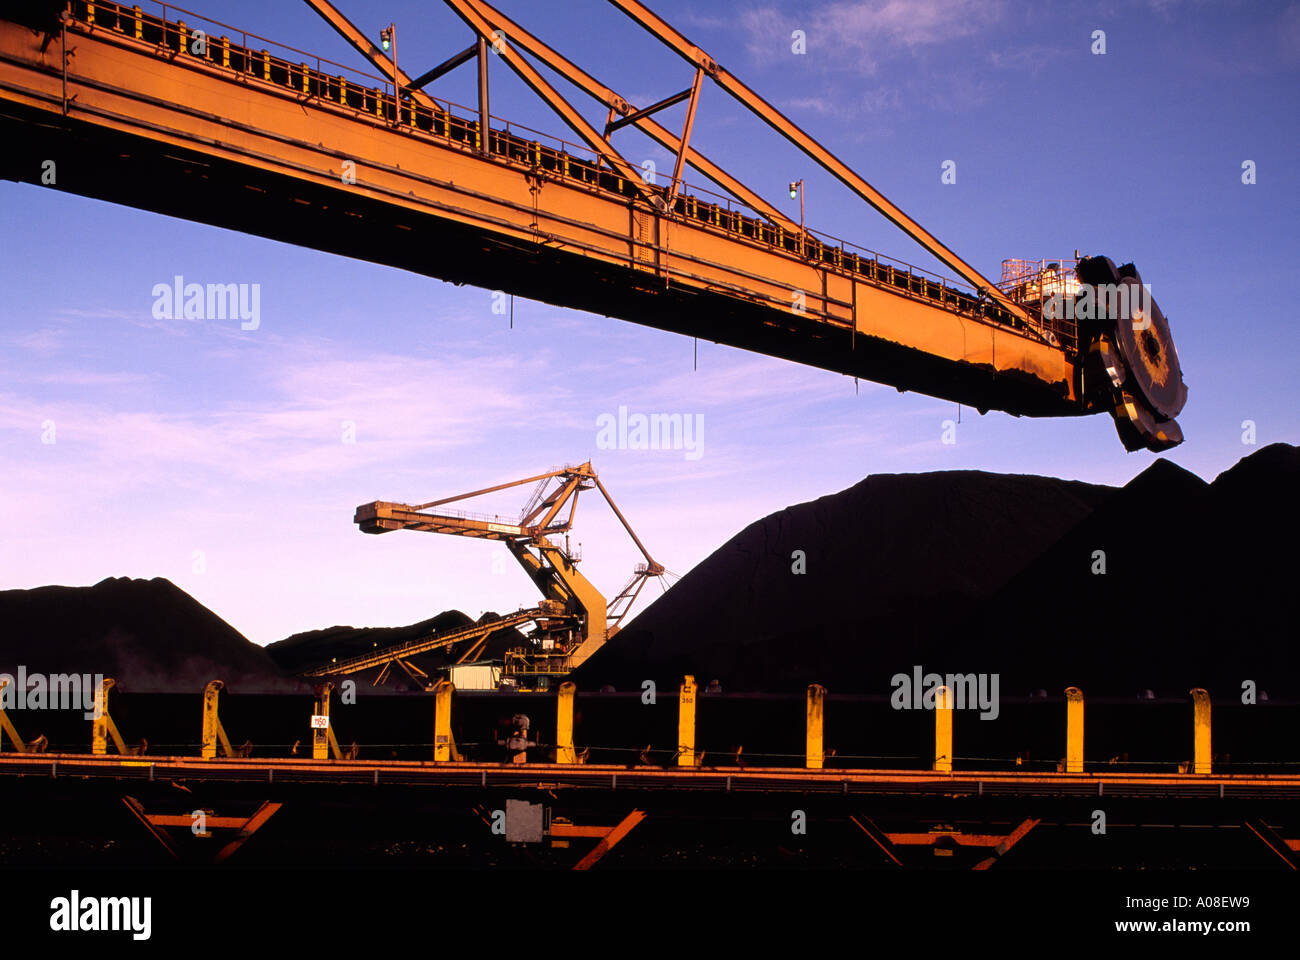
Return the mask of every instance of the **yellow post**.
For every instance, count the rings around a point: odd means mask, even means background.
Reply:
[[[108,724],[107,695],[109,690],[116,682],[110,678],[104,678],[99,689],[95,692],[94,709],[92,724],[92,755],[107,755]]]
[[[1082,691],[1076,687],[1068,687],[1065,692],[1067,707],[1066,759],[1065,773],[1084,773],[1084,701]]]
[[[143,34],[142,11],[140,6],[137,5],[132,7],[134,20],[134,35],[135,39],[139,40],[143,39]]]
[[[203,701],[202,736],[201,759],[214,759],[217,753],[220,725],[218,713],[218,700],[220,690],[225,686],[221,680],[212,680],[205,686]]]
[[[8,735],[18,753],[24,753],[29,752],[27,743],[22,738],[6,714],[3,705],[3,691],[10,686],[10,679],[0,679],[0,751],[3,751],[5,734]],[[20,695],[26,691],[19,691]]]
[[[264,48],[261,52],[262,53],[263,73],[263,78],[266,82],[271,80],[271,65],[268,51]]]
[[[556,762],[563,764],[577,764],[577,756],[574,743],[573,721],[576,684],[566,681],[559,686],[557,705]]]
[[[697,687],[693,675],[686,675],[679,691],[679,737],[678,766],[696,767],[695,736],[695,724]]]
[[[305,63],[301,63],[300,66],[302,78],[302,92],[305,94],[309,94],[310,90],[310,71],[308,65]]]
[[[434,688],[435,700],[435,735],[434,758],[435,762],[447,762],[451,760],[452,746],[451,719],[452,696],[455,689],[451,682],[445,679],[439,681]]]
[[[824,762],[824,741],[823,732],[825,688],[818,684],[810,684],[807,688],[806,733],[806,767],[810,769],[822,769]]]
[[[230,45],[227,36],[221,36],[220,41],[222,52],[222,64],[223,68],[230,68]]]
[[[939,686],[935,692],[935,713],[936,717],[935,738],[935,756],[933,770],[941,772],[953,772],[953,698],[948,686]]]
[[[329,728],[330,696],[332,689],[332,683],[326,682],[316,686],[317,701],[313,721],[316,716],[324,716],[326,726],[318,727],[313,723],[313,760],[320,760],[329,759]]]
[[[1192,772],[1196,774],[1210,774],[1212,770],[1211,708],[1209,693],[1204,688],[1195,688],[1190,691],[1194,705],[1194,752]]]

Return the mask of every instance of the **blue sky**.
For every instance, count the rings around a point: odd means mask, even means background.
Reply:
[[[506,611],[535,600],[523,573],[493,563],[502,547],[433,536],[362,537],[350,521],[355,505],[375,498],[419,502],[590,459],[657,560],[683,573],[745,525],[771,511],[841,489],[872,473],[972,468],[1122,484],[1154,459],[1124,452],[1108,416],[1037,421],[963,409],[955,445],[940,442],[954,405],[751,354],[701,342],[695,371],[692,340],[534,302],[516,301],[514,328],[492,310],[492,293],[8,181],[0,184],[0,282],[0,588],[92,583],[107,576],[168,577],[261,644],[314,626],[405,624],[448,608]],[[1295,367],[1300,341],[1290,295],[1298,272],[1300,3],[1009,4],[959,0],[700,4],[658,0],[656,10],[831,149],[968,262],[996,279],[1003,257],[1069,257],[1075,248],[1137,263],[1170,321],[1190,393],[1181,421],[1188,441],[1167,456],[1209,480],[1255,448],[1242,444],[1242,421],[1254,420],[1259,442],[1300,442]],[[806,177],[808,225],[924,267],[933,265],[914,244],[719,91],[706,83],[693,141],[706,155],[797,216],[785,184]],[[688,86],[687,65],[604,1],[501,2],[497,5],[640,106]],[[396,20],[400,63],[416,74],[468,44],[468,29],[436,2],[340,5],[369,33]],[[179,273],[189,280],[261,284],[261,324],[153,319],[153,286]],[[339,61],[363,64],[305,5],[193,0],[202,13]],[[704,453],[596,449],[596,418],[619,409],[703,416]],[[587,575],[612,595],[638,556],[594,499],[577,516]],[[500,63],[493,64],[493,113],[562,136],[564,129]],[[671,168],[671,157],[630,130],[614,140],[630,160]],[[473,104],[471,68],[438,81],[437,96]],[[525,490],[488,502],[488,508],[515,514]],[[957,184],[940,183],[943,161],[956,162]],[[792,31],[806,32],[807,54],[791,52]],[[1106,31],[1106,54],[1091,54],[1094,30]],[[1255,161],[1257,183],[1241,183],[1244,160]],[[342,443],[342,422],[355,422],[356,444]],[[604,112],[573,94],[594,123]],[[680,126],[682,105],[661,119]],[[47,421],[57,442],[41,443]]]

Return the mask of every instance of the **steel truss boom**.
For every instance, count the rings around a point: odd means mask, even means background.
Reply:
[[[676,155],[673,186],[679,182],[683,164],[692,166],[756,211],[787,229],[799,230],[793,222],[736,180],[688,147],[702,73],[711,77],[719,86],[867,202],[975,288],[1021,320],[1030,320],[1025,310],[999,290],[997,285],[963,260],[810,135],[637,0],[608,0],[695,67],[686,127],[681,138],[652,121],[648,111],[635,111],[626,100],[588,75],[509,18],[481,0],[444,0],[480,37],[490,40],[504,61],[598,154],[623,176],[640,185],[640,178],[632,166],[552,87],[510,45],[518,45],[638,127]],[[388,61],[349,24],[349,32],[339,31],[378,67]],[[325,0],[305,0],[333,24],[335,18],[344,19]],[[398,81],[409,87],[412,81],[403,74]],[[641,193],[651,203],[655,198],[642,188]],[[321,8],[333,10],[333,17],[326,15]]]
[[[513,48],[509,36],[493,30],[489,21],[467,0],[444,0],[483,40],[490,41],[495,51],[520,79],[545,101],[570,128],[582,138],[588,147],[610,164],[611,168],[633,185],[648,203],[654,203],[656,196],[642,178],[639,171],[630,163],[557,91],[538,73],[536,69]]]
[[[1028,321],[1028,315],[1022,308],[1004,295],[995,285],[925,230],[828,150],[755,92],[732,75],[665,21],[636,0],[608,0],[695,67],[709,75],[719,86],[871,205],[979,291],[994,299],[1016,317]]]
[[[693,148],[683,149],[683,139],[658,123],[649,115],[654,108],[670,105],[664,100],[640,112],[616,92],[586,72],[517,23],[482,0],[455,0],[472,11],[498,35],[503,35],[519,48],[526,51],[565,79],[626,120],[676,156],[685,156],[685,163],[715,183],[758,214],[787,231],[799,233],[799,225],[723,169]],[[689,88],[677,98],[685,99],[692,94]],[[611,132],[621,124],[615,120],[610,126]],[[443,0],[451,6],[453,0]]]
[[[1097,256],[1004,261],[996,288],[793,123],[639,2],[610,1],[691,64],[690,85],[638,109],[482,0],[444,0],[473,34],[407,74],[397,66],[395,33],[385,30],[387,57],[328,0],[306,2],[372,66],[366,73],[193,13],[194,18],[231,33],[198,45],[195,25],[110,0],[45,0],[0,14],[0,127],[16,144],[0,161],[0,176],[419,273],[618,319],[1014,416],[1058,417],[1108,413],[1127,449],[1166,450],[1183,440],[1176,420],[1187,394],[1170,329],[1134,265]],[[706,74],[966,280],[957,283],[797,224],[693,149],[692,130],[707,121],[699,102]],[[496,55],[580,135],[557,143],[489,115],[488,67]],[[672,166],[652,185],[612,136],[633,125],[672,153]],[[443,101],[427,85],[472,59],[478,67],[478,110]],[[44,179],[49,158],[96,175]],[[732,198],[683,185],[685,167]],[[684,104],[671,133],[656,121],[673,104]],[[600,114],[564,87],[570,84],[602,104]]]
[[[803,231],[768,203],[688,147],[702,75],[708,74],[720,87],[849,188],[975,288],[1022,321],[1030,322],[1029,314],[994,284],[933,236],[810,135],[637,0],[608,0],[697,69],[690,91],[687,120],[682,137],[676,137],[651,119],[649,110],[640,111],[482,0],[443,0],[481,39],[490,41],[507,65],[562,118],[564,122],[616,171],[635,185],[644,199],[658,207],[663,201],[647,189],[635,168],[603,137],[512,47],[512,42],[529,52],[672,151],[676,158],[670,194],[675,193],[684,164],[692,166],[761,214],[788,229]],[[326,0],[305,0],[373,63],[391,76],[395,67]],[[419,95],[410,78],[399,69],[396,81]],[[469,58],[467,50],[446,62],[447,69]]]

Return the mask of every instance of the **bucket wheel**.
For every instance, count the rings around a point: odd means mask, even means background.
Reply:
[[[1111,409],[1121,440],[1128,451],[1143,449],[1159,451],[1171,448],[1184,440],[1175,418],[1186,403],[1187,391],[1167,320],[1131,262],[1118,268],[1106,257],[1081,259],[1077,269],[1079,280],[1094,290],[1096,320],[1089,346],[1089,367],[1099,388],[1094,399]]]

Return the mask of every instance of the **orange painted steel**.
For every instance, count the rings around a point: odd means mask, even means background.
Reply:
[[[4,163],[5,177],[40,183],[40,157],[57,156],[63,171],[54,187],[428,274],[601,313],[989,409],[1034,416],[1081,415],[1111,409],[1084,396],[1081,358],[1070,343],[1054,344],[1037,322],[990,287],[982,293],[829,238],[804,234],[648,117],[635,121],[698,170],[761,209],[689,187],[682,195],[644,182],[579,115],[550,96],[519,51],[545,48],[516,27],[501,54],[597,151],[532,136],[509,124],[493,128],[485,155],[476,114],[409,87],[406,74],[368,76],[298,50],[278,57],[251,33],[209,44],[206,55],[191,54],[178,25],[120,4],[96,3],[93,25],[85,3],[73,2],[67,19],[40,27],[0,20],[0,130],[21,133],[22,149]],[[448,0],[476,32],[508,23],[480,0]],[[984,278],[935,242],[930,249],[978,286]],[[607,98],[611,111],[628,117],[635,109],[596,84],[587,91]],[[929,237],[877,196],[876,205],[919,238]],[[70,175],[90,165],[102,168],[102,176]],[[726,73],[701,63],[714,80]]]
[[[934,256],[955,271],[976,289],[998,301],[1009,313],[1023,320],[1028,318],[1021,307],[1009,299],[990,281],[936,239],[828,150],[688,40],[665,21],[636,0],[609,0],[616,6],[682,57],[699,71],[706,72],[721,87],[748,109],[805,153],[923,246]]]
[[[539,628],[538,638],[552,637],[556,651],[563,651],[563,664],[553,672],[564,673],[577,668],[614,636],[644,583],[667,572],[652,558],[588,462],[417,505],[380,501],[358,505],[353,519],[364,533],[379,534],[403,529],[501,541],[545,596],[541,606],[516,613],[491,624],[491,629],[473,628],[485,636],[499,628],[533,620]],[[578,557],[569,549],[567,534],[572,527],[580,492],[594,488],[599,491],[646,561],[637,566],[627,586],[610,602],[577,570]],[[537,482],[541,483],[518,518],[428,511],[498,491]],[[390,660],[404,648],[388,647],[355,659],[365,667]],[[421,650],[433,648],[438,635],[412,642]],[[317,667],[318,675],[335,671],[341,664]],[[564,534],[564,544],[551,538]],[[507,673],[512,665],[507,657]]]
[[[879,793],[943,796],[986,796],[1160,797],[1174,799],[1300,798],[1300,774],[1227,775],[1068,773],[1032,773],[971,770],[939,775],[933,771],[847,768],[815,770],[795,767],[628,767],[624,765],[531,763],[524,765],[460,761],[343,760],[315,761],[309,759],[236,757],[210,760],[171,756],[126,759],[88,754],[5,754],[0,754],[0,775],[53,776],[60,778],[169,779],[258,782],[310,782],[328,785],[363,784],[487,787],[542,785],[549,789],[567,786],[614,790],[690,790],[860,794]]]
[[[600,839],[595,848],[580,860],[575,866],[574,870],[586,870],[591,868],[641,822],[645,819],[645,813],[639,810],[633,810],[616,826]]]

